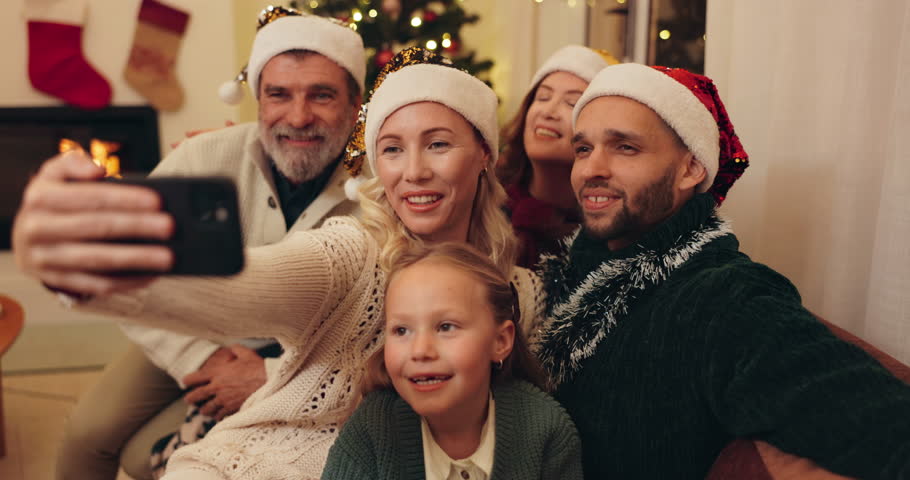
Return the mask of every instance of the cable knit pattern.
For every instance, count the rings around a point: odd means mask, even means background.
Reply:
[[[511,280],[519,294],[519,307],[521,315],[521,329],[527,340],[532,351],[536,351],[542,334],[542,329],[546,304],[546,299],[541,278],[530,270],[523,268],[514,268]]]
[[[178,450],[170,460],[168,471],[205,471],[230,479],[303,479],[319,477],[329,450],[341,426],[357,405],[363,363],[381,343],[385,275],[377,264],[378,245],[362,225],[353,217],[330,218],[321,229],[295,233],[279,243],[247,250],[248,260],[245,270],[232,278],[164,277],[138,292],[95,299],[82,305],[87,309],[126,316],[135,321],[203,336],[267,336],[277,338],[285,349],[280,365],[264,386],[252,395],[238,413],[223,420],[201,441]],[[514,274],[523,316],[530,319],[544,308],[539,282],[527,270],[517,269]]]
[[[581,463],[581,445],[574,426],[565,410],[549,396],[535,387],[523,381],[511,381],[492,386],[496,405],[494,461],[490,478],[498,480],[515,479],[583,479]],[[423,479],[425,473],[420,416],[393,390],[370,393],[344,428],[332,449],[322,478],[326,480]]]
[[[270,164],[264,153],[259,140],[257,123],[247,123],[195,136],[187,140],[159,163],[150,176],[227,176],[237,184],[241,223],[245,245],[249,247],[277,243],[287,234],[282,210],[269,206],[269,197],[276,197]],[[199,369],[208,357],[224,343],[241,342],[254,349],[263,344],[261,339],[249,341],[217,338],[201,338],[140,325],[123,325],[123,332],[141,348],[155,365],[166,371],[178,382],[186,375]],[[347,175],[340,164],[321,194],[316,198],[293,226],[292,231],[307,230],[317,227],[326,217],[349,214],[355,210],[356,204],[347,200],[343,192],[343,182]]]

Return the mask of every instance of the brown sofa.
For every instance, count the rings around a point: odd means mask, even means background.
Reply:
[[[816,465],[810,460],[785,453],[762,441],[741,438],[732,442],[722,450],[707,476],[707,480],[787,480],[791,479],[810,480],[831,480],[848,478],[830,472]],[[836,336],[862,348],[874,357],[886,368],[905,382],[910,383],[910,367],[901,363],[892,357],[847,331],[818,317]]]

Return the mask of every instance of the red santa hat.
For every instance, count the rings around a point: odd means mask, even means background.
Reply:
[[[711,192],[719,206],[723,202],[730,187],[742,174],[748,165],[748,157],[736,134],[715,86],[710,78],[677,68],[653,67],[631,63],[610,66],[597,74],[576,104],[573,114],[573,127],[584,105],[597,98],[604,96],[623,96],[637,101],[649,107],[663,119],[677,134],[699,162],[705,167],[707,175],[697,188],[698,193]]]

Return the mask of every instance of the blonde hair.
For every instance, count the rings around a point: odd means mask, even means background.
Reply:
[[[461,242],[445,242],[434,245],[422,245],[399,255],[390,267],[386,283],[386,293],[394,277],[402,271],[423,261],[433,261],[449,266],[474,277],[486,292],[486,299],[497,325],[501,324],[507,320],[512,320],[515,326],[515,335],[512,350],[502,362],[501,366],[492,367],[491,381],[501,382],[511,378],[526,380],[544,390],[548,390],[549,384],[546,375],[536,358],[529,348],[520,328],[520,313],[517,294],[507,275],[513,267],[509,266],[504,270],[490,258],[472,246]],[[372,391],[392,388],[392,383],[384,364],[384,347],[380,347],[367,361],[362,382],[362,391],[364,395]]]
[[[509,271],[515,262],[517,251],[517,242],[510,223],[503,210],[507,195],[497,177],[485,168],[478,181],[478,188],[473,202],[467,242],[489,257],[501,271]],[[386,195],[378,175],[366,181],[361,187],[358,194],[362,212],[361,221],[380,246],[379,263],[382,269],[388,271],[399,256],[412,249],[423,245],[423,241],[415,236],[399,219]],[[491,148],[483,140],[475,127],[475,139],[486,149]]]

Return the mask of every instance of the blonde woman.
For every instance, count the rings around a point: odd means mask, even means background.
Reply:
[[[329,220],[321,229],[293,234],[278,244],[247,250],[247,268],[237,276],[221,279],[160,277],[136,291],[136,281],[109,275],[113,270],[166,270],[172,260],[168,251],[149,246],[103,244],[103,248],[92,248],[95,241],[121,237],[167,237],[170,218],[157,211],[156,197],[143,189],[69,181],[95,178],[100,174],[83,158],[68,154],[50,161],[27,189],[25,204],[15,227],[15,254],[20,267],[54,288],[95,297],[80,302],[83,307],[119,315],[146,324],[209,336],[258,336],[278,338],[286,352],[264,386],[252,395],[238,413],[224,419],[200,441],[177,450],[168,464],[165,480],[199,479],[318,478],[338,430],[359,402],[363,362],[381,346],[385,267],[413,245],[452,241],[469,242],[506,272],[513,263],[515,246],[508,221],[500,211],[506,194],[491,171],[497,159],[496,95],[483,82],[446,64],[442,58],[421,49],[400,52],[377,82],[363,129],[364,145],[351,148],[354,156],[362,150],[377,177],[362,185],[363,222],[347,216]],[[511,275],[521,296],[522,317],[536,319],[542,307],[537,280],[520,268]],[[97,235],[67,231],[67,227],[93,221]],[[87,258],[72,254],[80,246],[91,254]]]

